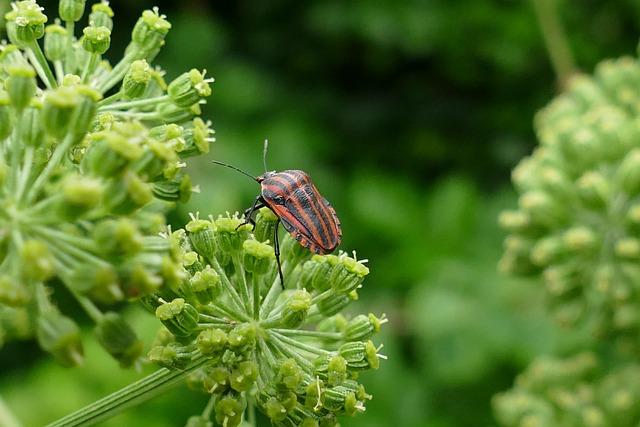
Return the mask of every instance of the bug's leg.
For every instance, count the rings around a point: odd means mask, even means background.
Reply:
[[[283,276],[280,259],[280,250],[278,234],[278,229],[280,224],[280,220],[279,218],[275,225],[274,236],[274,249],[278,270],[279,275],[282,289],[284,290],[284,281]]]
[[[243,215],[245,219],[241,224],[236,227],[236,231],[240,227],[247,224],[251,224],[255,229],[255,220],[252,218],[253,212],[267,205],[263,201],[261,194],[255,200],[252,206],[244,211]]]

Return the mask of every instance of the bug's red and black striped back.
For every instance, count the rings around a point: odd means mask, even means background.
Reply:
[[[285,228],[299,243],[313,252],[320,254],[330,253],[340,244],[341,238],[340,222],[333,208],[329,203],[319,192],[306,173],[299,170],[284,170],[286,171],[268,173],[258,178],[262,188],[262,196],[265,202],[280,218]]]

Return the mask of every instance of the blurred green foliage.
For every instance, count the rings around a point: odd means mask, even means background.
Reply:
[[[236,2],[112,0],[120,25],[131,25],[141,9],[157,3],[174,25],[159,61],[173,78],[185,64],[207,68],[216,79],[214,93],[204,115],[213,119],[218,138],[212,156],[257,174],[262,171],[261,150],[264,138],[271,140],[268,162],[271,169],[299,168],[308,171],[343,220],[344,248],[359,248],[358,256],[370,259],[371,274],[362,305],[376,312],[386,312],[391,321],[383,339],[388,360],[366,385],[374,397],[366,413],[344,425],[373,427],[394,425],[441,427],[494,425],[490,405],[491,396],[510,387],[515,376],[538,354],[573,350],[582,338],[556,330],[546,319],[539,282],[504,278],[496,272],[503,236],[495,223],[498,211],[515,203],[515,196],[507,189],[510,169],[533,145],[532,117],[555,93],[553,77],[530,3],[507,0],[450,2],[442,0],[297,2],[290,0]],[[35,349],[16,345],[0,351],[0,359],[10,370],[1,369],[0,390],[27,425],[39,425],[126,383],[134,373],[117,373],[116,364],[94,350],[84,370],[72,373],[38,359],[14,360],[11,355]],[[640,22],[640,6],[635,1],[560,2],[560,8],[579,66],[590,71],[598,60],[634,51]],[[258,191],[257,185],[234,173],[201,160],[190,173],[201,190],[188,209],[205,213],[246,208]],[[185,388],[156,400],[105,425],[178,425],[194,412]],[[187,210],[174,214],[176,225],[185,221]],[[40,403],[38,412],[29,405],[36,394]],[[113,39],[114,52],[125,41]]]

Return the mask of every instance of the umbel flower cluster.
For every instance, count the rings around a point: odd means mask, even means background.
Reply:
[[[594,76],[581,75],[573,78],[567,91],[555,99],[536,116],[535,125],[540,143],[531,156],[523,160],[513,172],[513,181],[520,195],[518,209],[501,213],[500,223],[510,233],[505,242],[505,252],[500,264],[502,270],[517,274],[539,274],[544,278],[550,310],[557,321],[567,326],[587,325],[591,332],[604,339],[614,338],[623,347],[637,347],[640,325],[640,66],[636,58],[625,58],[605,61],[597,66]]]
[[[96,324],[96,336],[106,350],[126,366],[133,364],[143,350],[134,332],[118,313],[99,310],[100,305],[135,299],[153,293],[183,272],[182,260],[173,255],[166,240],[157,234],[165,228],[164,211],[167,204],[187,200],[192,190],[191,180],[183,171],[185,158],[208,152],[213,130],[198,117],[203,100],[211,94],[210,82],[201,71],[190,70],[167,84],[160,69],[150,65],[162,46],[171,25],[157,10],[146,10],[133,29],[130,42],[122,58],[113,65],[103,58],[110,45],[113,12],[106,1],[92,5],[87,27],[77,30],[75,26],[85,12],[85,0],[60,0],[57,20],[49,19],[34,0],[13,2],[5,18],[9,43],[0,44],[0,341],[36,336],[41,346],[65,365],[76,365],[83,359],[77,324],[56,305],[52,289],[72,295]]]
[[[565,359],[543,358],[536,361],[522,374],[518,377],[514,389],[494,397],[493,403],[498,421],[504,426],[515,427],[531,426],[546,427],[636,427],[640,421],[640,366],[635,364],[622,366],[611,371],[603,368],[603,363],[595,354],[586,352]]]
[[[149,355],[150,360],[172,369],[182,369],[197,358],[206,358],[206,363],[189,376],[188,385],[212,396],[202,414],[189,418],[187,426],[211,426],[213,420],[225,427],[239,426],[243,419],[254,421],[253,408],[257,407],[277,426],[336,426],[338,415],[354,415],[365,410],[365,402],[371,398],[358,381],[359,373],[379,367],[379,348],[370,340],[387,319],[370,314],[345,317],[340,312],[357,298],[357,292],[369,270],[361,261],[344,253],[323,256],[313,255],[287,234],[281,247],[284,288],[280,282],[273,246],[267,243],[274,233],[278,217],[265,207],[258,214],[253,234],[237,215],[205,220],[194,217],[183,229],[168,233],[173,258],[182,260],[186,274],[170,280],[167,287],[142,300],[163,324]]]

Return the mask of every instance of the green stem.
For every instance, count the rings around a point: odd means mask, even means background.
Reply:
[[[73,143],[74,137],[73,133],[69,133],[61,143],[55,148],[54,152],[45,168],[38,177],[33,185],[27,195],[27,204],[33,201],[50,176],[61,161]]]
[[[67,288],[78,302],[83,309],[89,316],[93,322],[97,324],[102,320],[104,316],[102,312],[95,305],[90,299],[86,297],[81,295],[67,286]]]
[[[100,59],[100,55],[95,53],[91,53],[83,69],[81,77],[83,83],[88,83],[88,79],[95,70],[95,69],[98,64]]]
[[[67,53],[65,59],[64,67],[64,71],[68,74],[73,74],[75,71],[75,60],[73,46],[73,42],[75,30],[75,21],[65,21],[65,24],[68,36],[67,45]]]
[[[40,46],[36,40],[35,40],[28,44],[29,51],[28,54],[30,58],[32,63],[38,72],[40,77],[48,88],[51,89],[57,87],[57,82],[52,71],[48,62],[44,55]]]
[[[62,62],[60,60],[56,60],[55,62],[54,60],[54,66],[55,72],[57,79],[59,85],[62,85],[64,78],[64,70]]]
[[[565,87],[569,78],[575,71],[575,61],[559,16],[557,6],[555,0],[532,0],[535,11],[554,72],[559,83],[560,87]]]
[[[112,110],[124,109],[125,110],[134,108],[138,108],[150,106],[155,106],[159,103],[165,102],[170,99],[168,95],[163,95],[158,97],[122,102],[120,102],[107,105],[103,102],[99,109],[100,112]]]
[[[109,96],[98,102],[98,108],[104,107],[113,103],[117,101],[121,98],[122,94],[121,92],[118,92],[114,94]],[[104,110],[99,110],[102,111]]]
[[[286,336],[299,336],[304,337],[325,339],[336,340],[343,340],[343,335],[338,332],[328,332],[308,330],[282,329],[272,329],[273,331]]]
[[[244,268],[243,267],[240,257],[240,254],[234,253],[232,256],[232,261],[234,265],[235,271],[239,278],[241,282],[239,286],[240,294],[244,302],[244,307],[247,313],[251,313],[251,307],[249,299],[249,289]]]
[[[277,338],[272,336],[271,339],[267,345],[271,345],[282,354],[287,357],[293,358],[300,365],[307,370],[311,372],[313,371],[313,363],[308,360],[296,351],[294,351],[287,345]]]
[[[276,278],[272,284],[265,298],[264,298],[262,306],[260,310],[260,318],[262,319],[268,316],[271,312],[279,294],[282,292],[282,288],[279,282],[279,278]]]
[[[126,409],[144,402],[166,391],[186,378],[190,372],[198,368],[208,361],[208,357],[199,354],[184,370],[170,370],[162,368],[146,377],[127,386],[48,425],[47,427],[74,427],[94,425],[99,422],[111,418]]]
[[[208,260],[211,266],[221,278],[221,282],[225,288],[226,292],[230,296],[232,304],[234,305],[237,310],[242,310],[243,308],[242,300],[233,285],[229,280],[224,270],[215,257]]]
[[[312,354],[321,355],[327,355],[332,354],[332,352],[306,344],[301,342],[285,336],[273,331],[275,330],[270,330],[272,338],[275,338],[282,341],[284,343],[302,350]]]
[[[30,177],[33,162],[34,152],[34,148],[30,146],[26,148],[22,169],[21,169],[17,185],[16,196],[15,196],[17,204],[20,204],[25,189]]]
[[[215,400],[217,396],[215,394],[210,397],[210,398],[202,413],[202,418],[208,421],[211,417],[215,402]]]
[[[21,424],[12,412],[9,407],[5,402],[0,395],[0,426],[9,427],[21,427]]]

